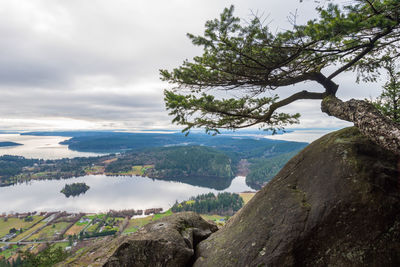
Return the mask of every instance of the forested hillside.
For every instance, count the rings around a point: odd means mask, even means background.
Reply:
[[[224,192],[216,195],[212,193],[205,194],[199,195],[195,197],[190,198],[190,200],[181,202],[181,203],[176,202],[171,209],[173,212],[192,211],[199,213],[211,214],[228,215],[232,215],[242,207],[244,203],[243,199],[237,194]]]
[[[223,177],[232,178],[234,175],[234,167],[230,158],[225,154],[213,148],[197,146],[178,146],[174,147],[170,147],[149,149],[139,152],[135,152],[127,153],[122,157],[106,166],[106,172],[114,172],[118,170],[122,170],[129,171],[133,166],[150,164],[154,165],[154,168],[148,168],[144,174],[147,176],[160,178],[173,177],[177,177],[181,176],[186,177],[190,176],[199,177]]]
[[[249,173],[246,177],[246,183],[251,187],[255,189],[260,189],[264,184],[272,179],[282,168],[289,160],[299,152],[299,149],[291,152],[278,155],[273,157],[265,158],[254,158],[249,161],[251,163],[249,169]]]

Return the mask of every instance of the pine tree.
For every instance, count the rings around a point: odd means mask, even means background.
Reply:
[[[383,87],[383,90],[381,94],[377,99],[374,104],[383,114],[391,119],[396,123],[400,123],[400,71],[397,71],[396,67],[393,63],[389,63],[385,68],[388,73],[389,79]]]

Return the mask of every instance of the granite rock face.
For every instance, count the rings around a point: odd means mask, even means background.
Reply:
[[[197,246],[195,266],[330,266],[400,266],[400,200],[398,158],[393,154],[383,150],[365,138],[354,128],[347,128],[327,135],[312,143],[290,161],[275,178],[253,197],[250,202],[228,221],[226,226],[212,235]]]
[[[104,266],[105,267],[138,266],[136,267],[147,266],[157,267],[166,266],[176,267],[192,265],[194,260],[194,249],[199,242],[205,239],[218,229],[216,225],[209,223],[193,212],[184,212],[165,217],[147,225],[124,241],[108,259]]]

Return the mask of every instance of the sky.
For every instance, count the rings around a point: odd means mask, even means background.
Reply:
[[[280,30],[289,29],[288,14],[298,12],[298,24],[316,16],[315,3],[311,0],[253,0],[171,0],[167,1],[155,0],[98,0],[94,1],[76,0],[0,0],[0,130],[50,130],[73,129],[125,129],[129,130],[152,129],[175,129],[163,103],[163,90],[171,87],[160,80],[159,69],[171,69],[178,66],[185,60],[201,54],[200,48],[193,46],[185,33],[203,34],[205,21],[218,17],[224,7],[235,5],[235,15],[248,20],[252,14],[264,14],[272,29]],[[301,123],[295,127],[333,128],[346,126],[351,124],[327,116],[320,111],[320,101],[298,101],[282,110],[289,112],[302,112]],[[349,73],[334,80],[340,85],[338,95],[342,99],[375,97],[380,93],[382,82],[374,84],[355,84],[355,74]],[[308,83],[284,89],[283,95],[298,90],[317,88],[317,84]]]

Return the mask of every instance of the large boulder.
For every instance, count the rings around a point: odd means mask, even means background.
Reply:
[[[364,266],[400,266],[400,205],[398,159],[395,155],[381,149],[362,136],[356,128],[348,128],[327,135],[314,142],[291,160],[271,182],[255,195],[251,201],[229,220],[226,226],[212,235],[197,246],[195,266]]]
[[[186,212],[182,213],[178,213],[154,222],[147,225],[123,242],[116,250],[103,266],[110,267],[130,266],[145,267],[149,266],[156,267],[161,266],[165,267],[170,266],[172,267],[187,266],[192,264],[194,260],[194,249],[198,243],[208,237],[219,228],[215,225],[207,222],[198,215],[192,212]]]

